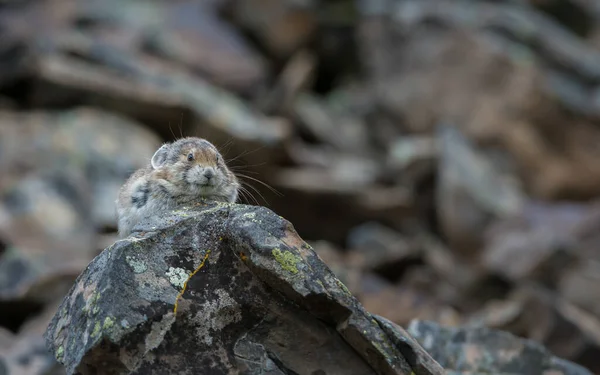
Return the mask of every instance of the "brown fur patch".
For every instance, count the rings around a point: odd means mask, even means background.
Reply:
[[[154,177],[156,177],[158,179],[170,180],[172,176],[172,174],[169,170],[165,168],[160,168],[162,169],[155,170],[154,173]]]
[[[217,159],[216,155],[214,151],[208,148],[203,148],[198,150],[197,151],[197,155],[195,159],[197,164],[204,166],[211,166],[216,167],[216,163]]]

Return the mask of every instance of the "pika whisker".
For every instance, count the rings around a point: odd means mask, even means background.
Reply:
[[[256,182],[259,183],[269,189],[270,191],[279,196],[283,196],[283,194],[272,187],[266,183],[255,178],[238,172],[239,173],[235,173],[236,177],[241,178],[245,178]],[[252,185],[247,185],[250,186]]]
[[[245,199],[250,203],[250,199],[251,200],[257,205],[259,205],[259,204],[258,200],[254,197],[252,193],[245,188],[246,187],[241,186],[240,189],[240,194],[242,194]]]

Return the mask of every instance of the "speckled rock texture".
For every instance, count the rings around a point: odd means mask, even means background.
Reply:
[[[290,222],[263,207],[200,201],[195,207],[183,207],[169,215],[139,224],[131,235],[107,248],[90,263],[65,298],[51,322],[45,335],[48,347],[69,374],[296,374],[300,375],[443,374],[443,370],[412,340],[366,311],[296,232]]]
[[[414,320],[407,329],[409,335],[413,337],[446,369],[448,375],[482,375],[486,374],[509,375],[593,375],[590,371],[578,365],[552,355],[544,346],[532,340],[517,337],[507,332],[481,327],[465,327],[457,328],[443,327],[433,322]]]

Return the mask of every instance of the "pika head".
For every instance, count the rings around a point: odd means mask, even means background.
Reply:
[[[157,150],[151,159],[151,165],[153,169],[158,171],[163,170],[167,176],[167,180],[178,188],[181,194],[221,199],[232,203],[237,200],[239,185],[236,177],[228,168],[222,156],[215,146],[205,139],[193,137],[187,137],[162,146]]]

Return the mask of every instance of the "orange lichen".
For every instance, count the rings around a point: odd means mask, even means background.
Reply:
[[[245,261],[243,262],[247,261],[248,257],[244,254],[246,253],[240,252],[240,254],[239,254],[242,261]]]
[[[208,249],[204,257],[204,258],[198,267],[192,272],[184,283],[182,289],[176,298],[176,301],[175,301],[173,313],[176,315],[178,306],[179,299],[181,298],[186,290],[188,281],[204,266],[207,259],[211,251],[209,250]]]

